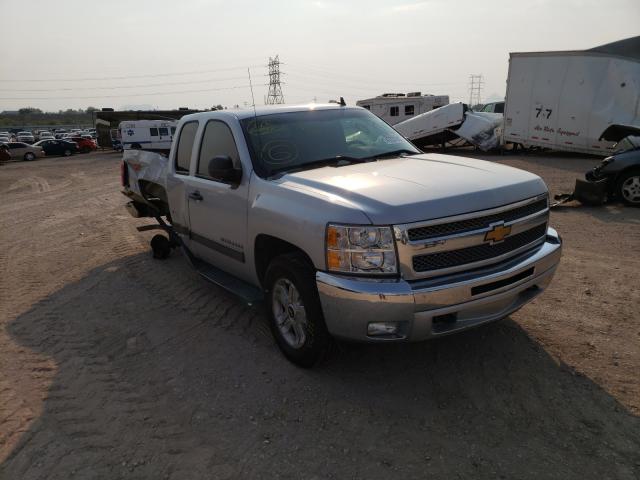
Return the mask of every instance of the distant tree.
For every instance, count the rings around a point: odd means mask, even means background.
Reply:
[[[36,108],[32,107],[27,107],[19,109],[19,114],[24,115],[35,114],[39,114],[43,113],[41,109]]]
[[[85,112],[90,113],[91,113],[98,110],[96,107],[90,106],[86,108]]]

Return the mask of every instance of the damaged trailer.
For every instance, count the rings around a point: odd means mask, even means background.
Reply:
[[[503,115],[498,113],[474,112],[465,104],[459,102],[444,106],[417,116],[394,125],[395,129],[419,148],[435,145],[439,145],[443,147],[448,144],[460,145],[469,143],[485,151],[500,147],[502,143],[502,137]]]
[[[510,53],[504,121],[504,141],[519,144],[526,148],[533,147],[600,155],[607,155],[614,151],[614,143],[619,137],[619,131],[640,126],[640,36],[581,51],[571,51],[516,53]]]

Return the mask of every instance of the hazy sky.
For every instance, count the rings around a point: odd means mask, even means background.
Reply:
[[[468,99],[469,74],[484,74],[483,100],[504,96],[509,52],[584,49],[640,34],[640,0],[448,0],[255,1],[251,0],[81,0],[0,0],[2,60],[0,67],[0,111],[32,106],[50,111],[91,106],[120,108],[127,105],[148,105],[158,108],[229,106],[251,104],[247,67],[251,68],[256,105],[264,102],[268,57],[280,54],[284,93],[287,104],[343,97],[350,103],[382,92],[418,92],[451,95],[451,101]]]

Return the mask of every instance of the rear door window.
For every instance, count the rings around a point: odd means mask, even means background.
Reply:
[[[158,128],[150,128],[150,136],[158,136]]]

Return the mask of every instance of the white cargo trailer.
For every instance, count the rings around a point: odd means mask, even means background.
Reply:
[[[623,128],[640,127],[640,36],[582,51],[570,51],[523,53],[510,53],[505,110],[504,141],[517,143],[527,147],[535,146],[553,149],[605,155],[613,149],[613,143],[605,132]]]

